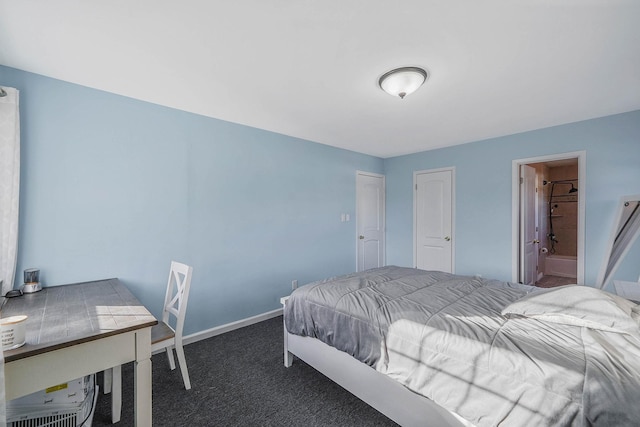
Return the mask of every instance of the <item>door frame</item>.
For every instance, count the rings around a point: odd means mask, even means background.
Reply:
[[[382,234],[383,238],[382,247],[382,266],[386,265],[386,179],[385,175],[366,171],[356,170],[355,197],[355,235],[356,243],[355,251],[356,255],[355,262],[356,262],[355,271],[358,271],[359,253],[359,227],[358,220],[359,216],[358,195],[358,176],[365,175],[380,178],[382,179]]]
[[[539,272],[538,268],[539,262],[539,229],[540,225],[539,216],[539,204],[540,198],[538,192],[538,175],[536,169],[528,164],[520,164],[519,168],[521,180],[519,194],[520,221],[519,234],[519,264],[520,268],[518,274],[519,281],[526,284],[527,272],[523,267],[527,265],[527,254],[525,250],[525,243],[529,240],[525,240],[526,234],[526,220],[532,218],[529,216],[533,211],[534,235],[532,240],[532,244],[536,245],[534,250],[535,266],[535,277],[532,284],[534,284],[538,279]],[[529,206],[529,213],[522,208],[526,198],[521,196],[526,191],[525,178],[525,167],[529,168],[533,170],[533,206]]]
[[[416,171],[413,172],[413,184],[412,188],[413,196],[413,267],[417,269],[417,187],[417,176],[421,174],[434,173],[450,171],[451,173],[451,267],[452,273],[455,273],[455,245],[456,241],[455,234],[455,222],[456,214],[455,210],[456,202],[455,196],[456,192],[455,166],[440,168]]]
[[[578,199],[577,252],[577,284],[584,285],[585,253],[585,242],[586,224],[585,219],[586,191],[581,189],[586,187],[586,150],[541,156],[522,159],[517,159],[512,161],[512,273],[512,281],[517,283],[519,279],[520,223],[520,166],[525,164],[546,162],[560,160],[572,159],[577,158],[578,162],[578,174],[579,184],[581,188]]]

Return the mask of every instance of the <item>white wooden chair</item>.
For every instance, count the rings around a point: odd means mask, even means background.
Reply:
[[[185,389],[189,390],[191,385],[183,349],[182,335],[193,268],[184,264],[172,261],[168,281],[162,317],[158,324],[152,327],[151,336],[151,351],[155,352],[166,349],[171,371],[176,368],[172,350],[175,349],[180,367]],[[120,421],[121,407],[121,366],[117,366],[104,372],[104,392],[109,393],[113,390],[112,401],[112,423]],[[175,328],[171,326],[170,315],[175,316]]]

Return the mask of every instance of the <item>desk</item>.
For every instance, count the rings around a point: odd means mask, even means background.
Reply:
[[[25,313],[29,316],[26,322],[26,344],[19,349],[4,351],[6,400],[9,400],[100,371],[134,361],[135,407],[135,426],[151,426],[152,413],[151,374],[151,327],[158,322],[117,278],[62,286],[46,287],[41,291],[6,300],[1,311],[2,318]]]

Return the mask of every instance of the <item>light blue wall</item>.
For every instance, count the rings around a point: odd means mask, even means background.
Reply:
[[[586,199],[586,282],[595,282],[620,196],[640,193],[640,111],[384,160],[143,102],[0,66],[0,84],[21,90],[22,167],[18,284],[24,268],[39,267],[45,284],[53,285],[115,276],[121,278],[147,307],[159,316],[171,258],[194,265],[194,279],[185,333],[192,333],[278,308],[278,298],[289,293],[291,279],[301,283],[355,270],[355,221],[340,223],[340,213],[355,214],[355,170],[362,170],[387,174],[387,262],[393,264],[411,266],[413,257],[412,179],[413,171],[452,166],[456,168],[456,272],[511,280],[511,160],[582,150],[587,151],[587,181],[579,186]],[[634,281],[640,273],[640,244],[636,244],[617,277]]]
[[[157,317],[160,313],[171,259],[194,265],[194,272],[185,333],[191,333],[279,308],[279,298],[290,293],[293,278],[301,283],[355,270],[355,221],[340,222],[340,213],[348,213],[355,219],[355,170],[381,173],[384,167],[381,159],[167,108],[0,66],[0,84],[20,89],[21,119],[21,196],[19,249],[16,285],[20,283],[24,268],[40,267],[44,284],[53,285],[118,276]]]
[[[640,111],[617,115],[415,154],[387,159],[385,165],[387,192],[387,259],[388,263],[408,266],[412,265],[413,200],[412,185],[414,171],[454,166],[456,170],[455,230],[456,234],[455,256],[456,272],[460,274],[479,274],[504,280],[511,280],[512,228],[512,160],[586,150],[586,183],[580,183],[581,196],[586,197],[586,253],[585,284],[594,284],[599,272],[620,196],[640,193]],[[636,280],[640,271],[640,245],[636,245],[616,277],[627,280]]]

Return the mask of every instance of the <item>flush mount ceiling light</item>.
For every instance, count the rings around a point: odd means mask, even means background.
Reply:
[[[384,91],[393,96],[399,96],[402,100],[405,96],[414,92],[426,81],[427,73],[424,69],[416,67],[402,67],[390,71],[382,75],[379,80],[379,85]]]

